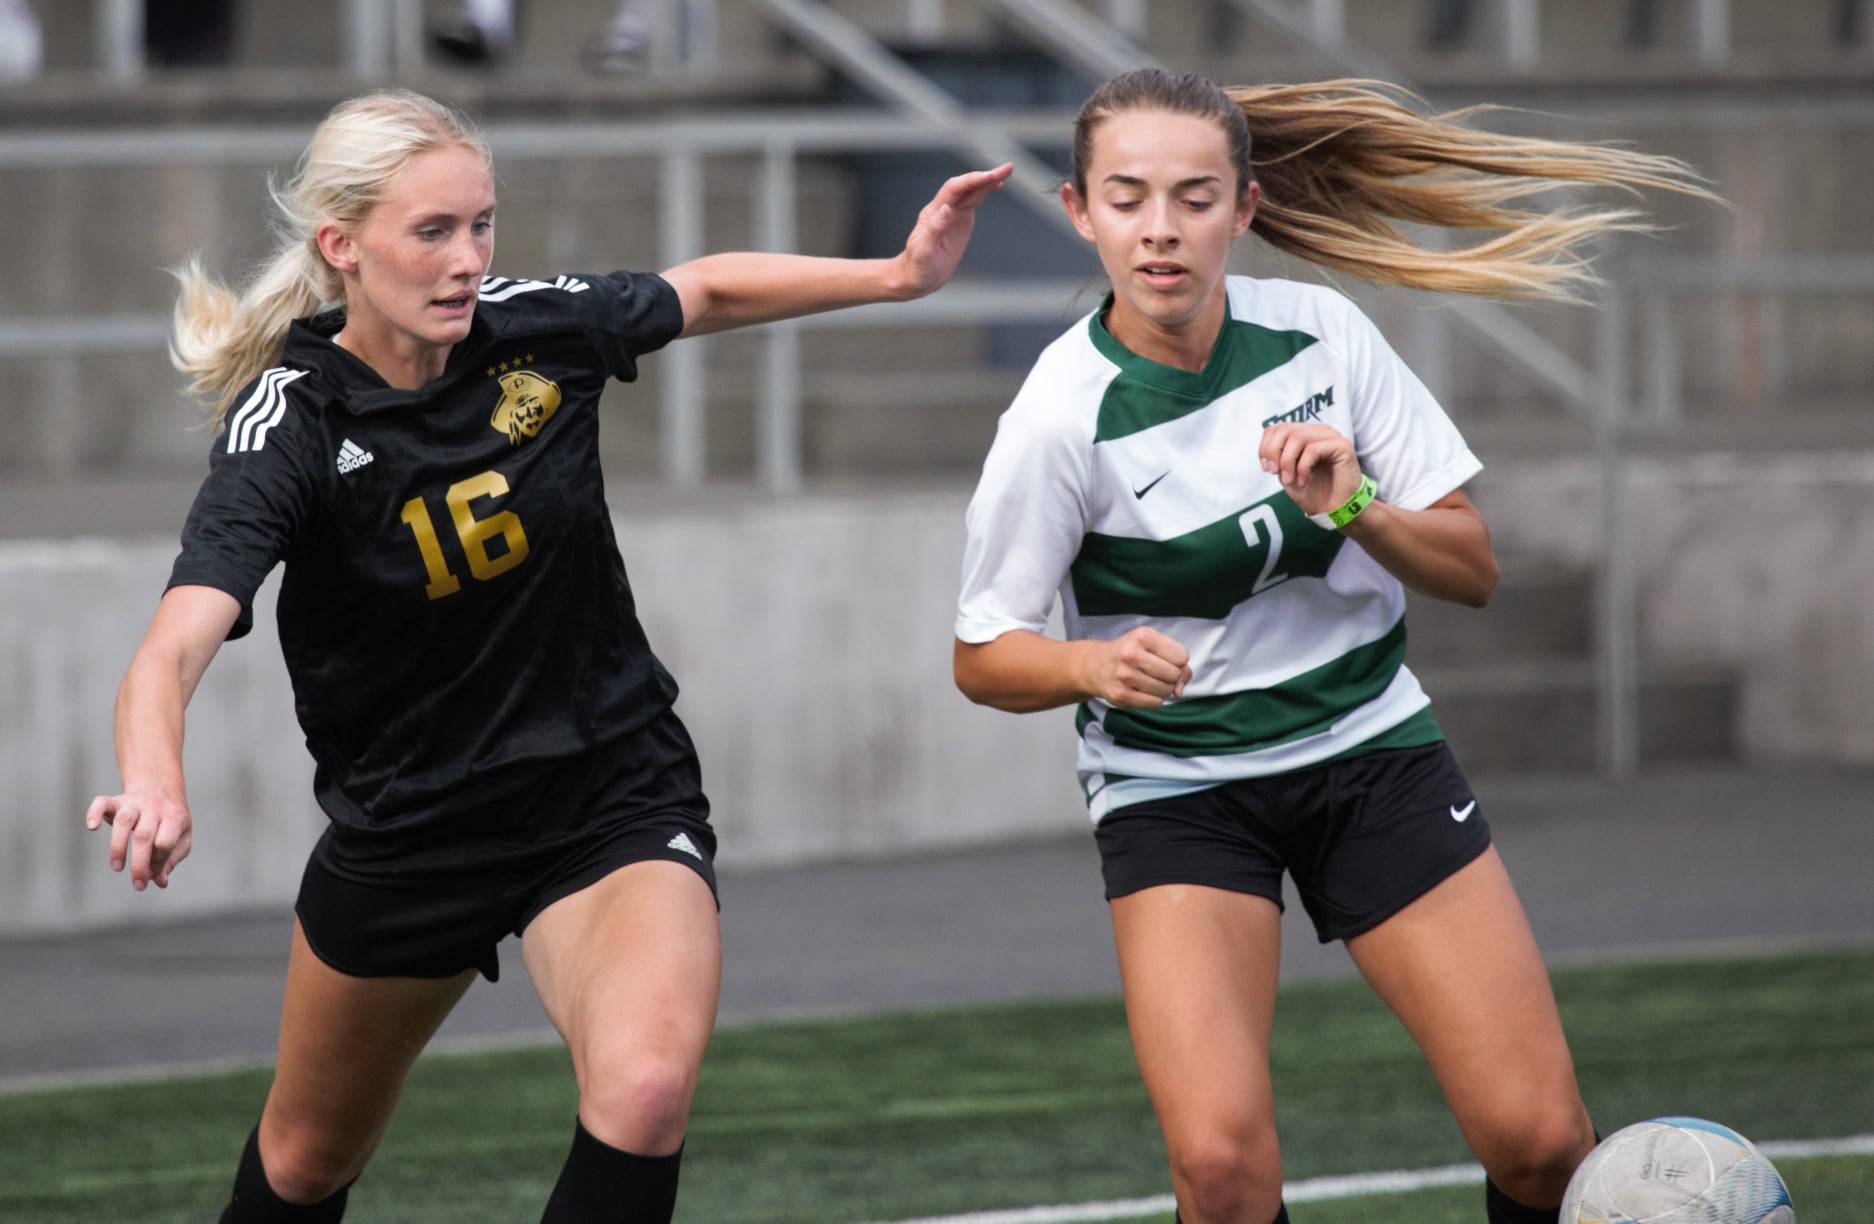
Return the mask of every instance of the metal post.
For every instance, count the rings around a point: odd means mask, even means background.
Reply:
[[[1638,759],[1637,595],[1632,532],[1634,518],[1629,505],[1627,402],[1627,301],[1620,286],[1609,286],[1597,317],[1597,346],[1602,378],[1601,403],[1594,417],[1594,436],[1600,495],[1599,533],[1601,550],[1596,622],[1599,758],[1604,772],[1617,777],[1632,773]]]
[[[377,0],[346,0],[341,9],[341,37],[346,69],[353,75],[364,80],[376,80],[386,76],[392,59],[391,46],[396,13]]]
[[[392,24],[391,37],[393,58],[399,73],[407,75],[420,72],[425,66],[424,46],[425,38],[422,0],[392,0],[391,20]]]
[[[101,431],[100,408],[83,396],[85,358],[73,354],[40,363],[45,371],[45,396],[41,419],[42,448],[39,474],[60,479],[71,479],[77,475],[83,463],[86,439]]]
[[[665,479],[682,488],[698,485],[704,475],[705,342],[697,337],[670,347],[663,362],[665,374],[660,405],[660,460]],[[703,174],[701,154],[676,147],[662,155],[659,207],[661,262],[667,269],[702,254]]]
[[[1521,67],[1533,66],[1540,59],[1540,23],[1539,0],[1505,0],[1503,12],[1503,31],[1505,55],[1511,63]]]
[[[99,65],[110,78],[116,80],[130,80],[141,76],[145,65],[144,57],[145,7],[143,0],[94,0],[94,27]]]
[[[1697,49],[1700,59],[1708,63],[1721,64],[1729,59],[1731,51],[1731,28],[1729,0],[1696,0],[1695,19]]]
[[[1327,47],[1341,47],[1346,41],[1345,0],[1310,0],[1310,25],[1317,40]]]
[[[767,326],[764,368],[758,396],[759,411],[757,460],[762,483],[772,492],[789,492],[799,488],[801,477],[801,336],[798,322],[790,320]],[[796,156],[794,148],[776,142],[764,151],[762,170],[756,181],[757,247],[768,251],[791,254],[797,247],[796,188]]]
[[[1422,301],[1413,303],[1407,334],[1412,356],[1409,365],[1435,397],[1448,405],[1454,397],[1451,336],[1449,311],[1436,301]]]
[[[672,73],[682,66],[684,56],[683,35],[685,20],[685,0],[664,0],[654,6],[648,43],[648,59],[653,72],[660,75]]]
[[[1788,298],[1766,285],[1758,294],[1758,338],[1762,354],[1761,364],[1765,391],[1780,398],[1788,385],[1789,364],[1787,335]]]
[[[1677,323],[1672,315],[1670,296],[1664,289],[1655,289],[1645,293],[1641,322],[1645,347],[1643,358],[1646,373],[1647,419],[1654,427],[1677,424],[1683,413],[1683,380]]]
[[[684,52],[687,70],[707,76],[717,71],[720,63],[720,14],[717,0],[688,0],[687,11],[688,22],[684,44]]]

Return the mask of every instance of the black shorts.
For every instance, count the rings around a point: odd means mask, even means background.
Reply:
[[[327,965],[350,976],[450,977],[472,967],[494,982],[500,973],[496,944],[509,933],[520,934],[544,908],[631,863],[661,859],[691,867],[717,893],[713,864],[716,847],[693,747],[673,712],[633,736],[557,766],[526,798],[493,809],[465,803],[462,819],[447,826],[446,841],[432,827],[419,839],[332,825],[316,844],[303,876],[295,910],[312,951]]]
[[[1381,750],[1279,775],[1228,782],[1199,792],[1125,806],[1107,814],[1096,830],[1108,900],[1164,883],[1198,884],[1263,896],[1282,906],[1282,873],[1289,870],[1322,943],[1351,938],[1375,927],[1483,853],[1491,840],[1471,789],[1443,742],[1426,746]]]

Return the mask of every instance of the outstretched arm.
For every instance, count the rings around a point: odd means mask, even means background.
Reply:
[[[967,173],[948,180],[922,211],[902,253],[891,259],[858,260],[749,252],[709,255],[672,268],[661,274],[676,290],[683,308],[683,336],[699,335],[875,302],[910,300],[934,292],[950,279],[969,241],[977,205],[1007,180],[1013,168],[1006,164],[993,170]]]
[[[183,712],[198,683],[239,614],[241,605],[229,594],[211,587],[186,585],[173,588],[164,596],[119,688],[115,717],[115,736],[122,788],[121,793],[95,797],[85,814],[87,829],[95,830],[108,822],[112,827],[109,848],[111,869],[118,872],[129,866],[133,888],[141,891],[151,882],[166,888],[170,875],[191,850],[192,825],[182,773]]]

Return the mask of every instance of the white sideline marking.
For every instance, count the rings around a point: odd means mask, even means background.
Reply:
[[[271,1055],[255,1054],[173,1062],[24,1074],[0,1078],[0,1097],[87,1087],[154,1082],[267,1069],[275,1064]],[[544,1026],[501,1033],[464,1035],[439,1038],[424,1049],[424,1058],[432,1054],[483,1053],[551,1046],[561,1040],[555,1031]]]
[[[1443,1186],[1483,1184],[1483,1169],[1475,1163],[1406,1170],[1319,1177],[1285,1185],[1284,1200],[1293,1203],[1333,1200],[1371,1194],[1402,1193]],[[897,1221],[892,1224],[1052,1224],[1119,1219],[1172,1212],[1176,1200],[1169,1194],[1136,1199],[1000,1210]],[[1755,1145],[1771,1160],[1850,1155],[1874,1155],[1874,1133],[1833,1139],[1770,1141]]]

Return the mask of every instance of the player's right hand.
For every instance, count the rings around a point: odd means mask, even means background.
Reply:
[[[1192,674],[1187,650],[1171,638],[1147,626],[1141,626],[1114,640],[1094,643],[1085,688],[1091,696],[1122,708],[1159,708],[1170,698],[1180,697]]]
[[[131,790],[120,794],[95,797],[85,815],[86,829],[96,831],[105,824],[111,825],[109,844],[110,869],[121,872],[128,865],[133,888],[141,892],[152,881],[160,888],[166,888],[172,872],[190,853],[192,841],[192,820],[186,802],[170,795],[150,790]]]

